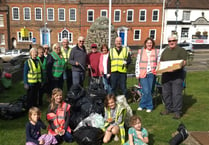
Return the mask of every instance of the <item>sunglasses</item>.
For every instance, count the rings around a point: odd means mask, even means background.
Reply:
[[[176,42],[178,40],[168,40],[168,42]]]
[[[50,48],[47,47],[43,48],[48,50]]]
[[[96,47],[90,47],[93,48],[98,48]]]
[[[79,42],[85,42],[81,40],[80,40]]]

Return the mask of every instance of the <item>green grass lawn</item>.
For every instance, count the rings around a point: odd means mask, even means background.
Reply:
[[[160,116],[159,112],[164,109],[163,104],[159,100],[153,112],[147,113],[144,111],[140,111],[140,112],[136,110],[138,105],[137,103],[130,104],[134,114],[141,116],[143,126],[148,130],[149,134],[150,145],[167,145],[172,133],[176,131],[176,129],[180,123],[184,123],[188,131],[209,131],[209,117],[208,113],[209,107],[208,103],[209,101],[209,71],[206,72],[193,72],[187,73],[186,88],[184,94],[184,98],[183,115],[181,119],[177,120],[173,120],[171,115],[167,116]],[[0,145],[21,145],[25,144],[25,125],[28,120],[27,113],[25,115],[16,119],[12,120],[0,120]],[[13,100],[25,93],[22,82],[20,82],[15,84],[9,89],[2,92],[1,91],[0,102],[8,102]],[[49,103],[45,100],[43,109],[41,107],[42,113],[42,120],[47,124],[46,119],[45,121],[46,109]],[[129,87],[136,83],[136,79],[132,78],[128,80],[128,85]],[[121,143],[112,141],[106,145],[118,145]],[[47,133],[44,129],[41,133]],[[75,142],[71,145],[78,145]],[[67,143],[63,143],[63,145],[67,145]]]

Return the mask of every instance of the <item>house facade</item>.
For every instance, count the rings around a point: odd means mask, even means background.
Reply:
[[[99,17],[109,17],[109,0],[5,0],[5,1],[9,8],[10,33],[10,42],[8,48],[19,48],[17,49],[29,48],[30,43],[33,46],[47,44],[51,45],[57,42],[61,42],[63,38],[67,37],[69,40],[71,45],[75,45],[77,42],[77,38],[82,35],[86,38],[88,30],[94,21]],[[116,0],[112,1],[111,22],[120,37],[122,37],[123,45],[128,46],[142,46],[146,37],[152,37],[156,41],[156,45],[160,44],[162,16],[162,0]]]
[[[195,44],[209,44],[208,31],[209,33],[209,5],[208,0],[168,0],[170,1],[166,1],[165,8],[165,16],[163,38],[163,44],[167,44],[167,40],[169,35],[173,33],[177,33],[179,42],[189,42]]]

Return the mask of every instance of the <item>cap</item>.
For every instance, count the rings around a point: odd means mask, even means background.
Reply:
[[[97,48],[97,44],[93,43],[92,45],[91,43],[91,48],[94,48],[92,47]]]

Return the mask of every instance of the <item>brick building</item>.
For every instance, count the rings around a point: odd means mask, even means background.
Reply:
[[[16,47],[16,48],[20,49],[25,48],[29,48],[29,44],[36,45],[40,45],[47,44],[51,45],[57,42],[61,42],[62,38],[68,37],[71,45],[76,44],[78,36],[82,35],[82,36],[86,37],[89,28],[96,18],[103,16],[108,17],[109,13],[109,0],[5,0],[7,5],[9,6],[10,38],[11,41],[8,48]],[[161,28],[162,4],[162,0],[112,0],[112,11],[111,13],[112,17],[111,21],[117,31],[118,35],[122,37],[123,41],[123,45],[134,46],[143,45],[144,40],[148,37],[153,37],[156,42],[156,46],[160,44]],[[17,42],[15,47],[15,42]]]

